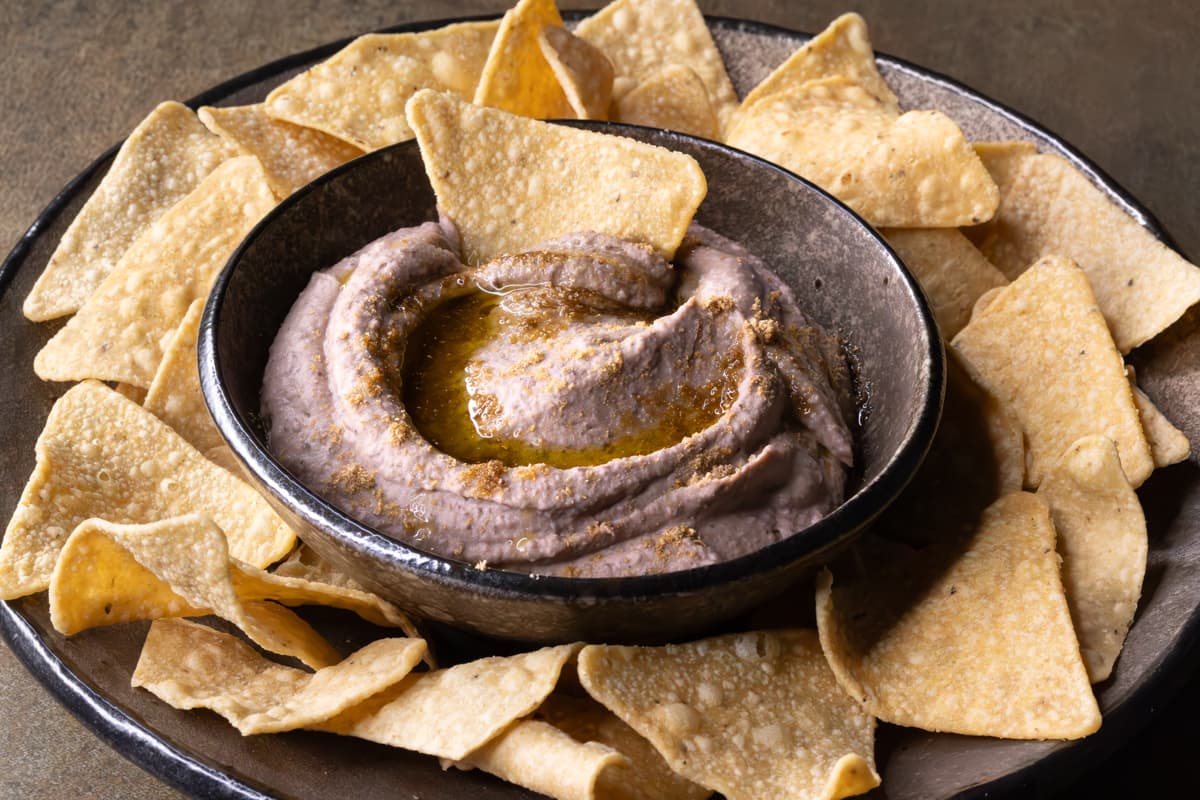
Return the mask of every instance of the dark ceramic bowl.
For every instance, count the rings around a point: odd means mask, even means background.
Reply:
[[[272,457],[259,416],[261,381],[270,345],[287,312],[313,272],[327,267],[389,231],[434,218],[434,200],[415,141],[368,154],[330,173],[284,201],[253,230],[220,275],[204,313],[199,348],[202,386],[213,417],[248,473],[278,511],[314,550],[365,586],[416,614],[488,635],[526,641],[658,641],[698,634],[781,592],[847,544],[903,489],[923,458],[938,423],[943,391],[944,353],[932,317],[919,288],[892,251],[868,225],[820,189],[764,161],[720,145],[664,131],[600,124],[602,129],[687,153],[699,160],[710,186],[696,219],[713,230],[751,246],[794,289],[803,309],[818,323],[844,338],[856,362],[859,387],[865,398],[857,437],[859,465],[850,497],[828,517],[786,539],[735,561],[661,575],[598,579],[539,577],[494,570],[480,571],[469,564],[420,551],[362,525],[313,493]]]

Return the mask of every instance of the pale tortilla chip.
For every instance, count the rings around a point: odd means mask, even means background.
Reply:
[[[977,300],[989,290],[1007,285],[1008,279],[981,254],[962,233],[954,229],[886,229],[882,233],[917,279],[928,298],[943,339],[951,339],[968,323]]]
[[[749,93],[742,102],[738,112],[743,112],[762,99],[778,93],[784,93],[809,81],[841,76],[858,84],[870,94],[899,114],[899,102],[878,71],[865,20],[856,13],[847,13],[838,17],[823,31],[797,50]]]
[[[538,43],[547,62],[553,71],[576,117],[582,119],[607,120],[612,94],[614,70],[610,61],[599,49],[564,28],[555,26],[544,26],[538,35]]]
[[[0,598],[11,599],[46,589],[59,552],[70,533],[85,519],[99,517],[115,523],[144,523],[193,512],[206,514],[229,533],[229,551],[238,560],[263,568],[287,554],[295,544],[295,535],[254,490],[228,472],[206,460],[183,439],[153,415],[98,382],[85,382],[74,387],[56,402],[36,445],[37,463],[0,545]]]
[[[1058,155],[1034,153],[1029,146],[975,146],[1000,189],[1000,206],[991,223],[968,232],[987,257],[1012,279],[1045,255],[1056,254],[1071,258],[1084,269],[1118,348],[1124,354],[1166,329],[1200,298],[1200,270],[1151,234],[1070,163]]]
[[[201,391],[197,358],[197,343],[200,322],[206,298],[197,298],[192,303],[180,324],[166,346],[163,356],[142,404],[145,408],[171,427],[197,449],[207,456],[208,452],[226,445],[224,440],[211,417]]]
[[[1036,489],[1050,468],[1074,441],[1089,435],[1104,435],[1116,443],[1125,472],[1132,485],[1139,486],[1152,472],[1154,464],[1122,362],[1082,270],[1068,259],[1051,255],[1038,262],[1005,289],[951,342],[973,379],[999,399],[1019,421],[1026,435],[1027,455],[1026,486]]]
[[[269,117],[263,104],[233,107],[202,107],[198,112],[199,118],[211,130],[233,144],[244,154],[258,157],[276,198],[282,199],[326,172],[363,154],[362,149],[323,132]]]
[[[839,687],[822,654],[815,631],[795,630],[742,633],[666,647],[587,646],[579,655],[580,679],[587,692],[648,739],[677,773],[733,800],[748,798],[813,797],[838,798],[865,792],[879,784],[873,757],[874,720]]]
[[[1109,678],[1135,613],[1145,572],[1148,546],[1145,519],[1136,494],[1125,478],[1115,446],[1107,438],[1095,436],[1078,440],[1057,463],[1037,491],[1049,506],[1057,537],[1057,548],[1062,560],[1062,578],[1084,662],[1092,684]]]
[[[977,531],[965,540],[886,559],[863,558],[864,574],[834,583],[828,570],[818,577],[817,608],[821,644],[840,685],[881,720],[931,731],[1023,739],[1079,738],[1098,730],[1101,718],[1079,650],[1060,576],[1054,531],[1046,505],[1032,493],[1007,494],[984,512]]]
[[[974,530],[984,509],[1004,495],[1021,490],[1024,480],[1024,435],[1016,419],[992,396],[973,382],[953,351],[947,352],[947,374],[946,393],[940,425],[925,460],[909,486],[873,525],[872,531],[889,539],[920,547],[961,537]]]
[[[673,255],[707,189],[703,172],[692,157],[629,139],[541,122],[465,103],[451,94],[427,91],[416,94],[407,108],[440,209],[457,225],[466,262],[475,265],[500,254],[517,252],[555,237],[584,230],[607,233],[647,244],[668,258]]]
[[[702,80],[692,69],[681,65],[670,65],[653,74],[617,101],[615,119],[620,122],[672,130],[709,139],[720,139],[720,123],[711,105]]]
[[[68,228],[24,303],[23,312],[29,320],[44,321],[77,311],[118,262],[123,254],[152,223],[191,191],[222,162],[238,154],[235,148],[207,131],[188,107],[174,101],[160,104],[132,132],[118,152],[105,177]]]
[[[627,758],[629,762],[625,767],[608,770],[601,774],[598,784],[599,796],[643,800],[705,800],[712,792],[676,774],[650,742],[610,711],[589,697],[578,697],[557,692],[548,697],[535,714],[579,742],[598,742],[612,748]]]
[[[614,99],[618,99],[627,91],[668,65],[677,64],[691,68],[703,81],[711,104],[724,131],[737,108],[738,100],[722,59],[702,14],[693,0],[616,0],[592,16],[580,21],[574,32],[600,49],[612,62],[618,79],[614,83]]]
[[[574,113],[554,71],[543,53],[539,40],[542,30],[549,26],[562,27],[563,21],[553,0],[521,0],[504,15],[491,47],[474,96],[474,104],[494,107],[516,114],[541,119],[572,117]]]
[[[184,318],[193,300],[207,295],[215,277],[250,228],[276,204],[258,159],[242,156],[228,160],[206,177],[194,191],[161,216],[130,248],[74,317],[35,356],[34,371],[45,381],[72,381],[90,378],[120,381],[149,388],[163,355],[165,343]]]
[[[291,554],[271,570],[273,574],[280,577],[295,578],[332,585],[355,590],[365,591],[361,585],[345,574],[340,572],[308,545],[301,542]]]
[[[556,800],[591,800],[621,797],[607,792],[602,784],[612,773],[622,770],[629,760],[610,747],[596,742],[581,743],[552,725],[535,720],[520,720],[503,733],[455,765],[465,769],[477,768]]]
[[[1155,467],[1160,468],[1186,460],[1190,454],[1190,443],[1186,436],[1162,413],[1144,391],[1137,385],[1135,372],[1133,366],[1127,366],[1126,369],[1141,422],[1151,450]]]
[[[395,638],[374,641],[340,662],[311,673],[270,662],[236,637],[185,620],[163,619],[153,622],[131,680],[132,686],[146,689],[173,707],[180,709],[208,708],[225,718],[244,735],[285,731],[303,727],[313,720],[328,719],[360,703],[406,677],[425,654],[424,640]]]
[[[423,33],[371,34],[356,39],[332,57],[279,86],[269,94],[264,104],[270,116],[324,132],[367,151],[376,149],[414,137],[405,117],[405,103],[417,91],[428,87],[449,90],[468,100],[473,97],[500,21],[457,23]]]
[[[353,736],[460,762],[508,728],[514,721],[533,712],[553,690],[565,665],[579,651],[579,645],[562,645],[509,657],[491,657],[432,672],[414,674],[364,703],[326,721],[310,724],[309,728]]]
[[[993,181],[955,123],[939,111],[912,111],[898,116],[892,107],[849,79],[837,77],[813,81],[762,98],[740,115],[727,136],[727,143],[769,160],[821,186],[878,227],[953,227],[976,224],[992,217],[1000,197]]]
[[[336,651],[301,619],[275,603],[287,605],[321,605],[349,610],[376,624],[401,628],[415,638],[415,630],[403,612],[372,594],[267,573],[231,560],[225,533],[204,515],[192,514],[141,525],[119,525],[93,519],[82,522],[68,539],[60,553],[50,584],[50,612],[56,630],[67,635],[98,626],[164,617],[217,615],[238,626],[254,643],[272,652],[297,658],[310,667],[319,668],[341,660]]]

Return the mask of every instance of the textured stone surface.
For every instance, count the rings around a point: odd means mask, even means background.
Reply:
[[[71,176],[126,133],[158,100],[189,97],[220,81],[283,55],[384,25],[501,8],[505,3],[274,0],[252,3],[212,2],[0,3],[0,182],[0,243],[10,246]],[[1200,127],[1199,19],[1185,0],[1147,4],[1126,0],[1068,0],[1053,4],[1016,0],[967,5],[944,0],[919,0],[905,4],[874,0],[852,4],[868,18],[877,49],[947,74],[1021,111],[1072,142],[1141,200],[1159,217],[1187,254],[1200,255],[1200,222],[1193,193],[1200,181],[1195,133]],[[120,758],[55,704],[6,649],[0,648],[0,798],[94,797],[165,798],[179,795]],[[1133,796],[1164,794],[1169,785],[1180,797],[1200,790],[1200,780],[1177,768],[1190,753],[1188,720],[1200,713],[1200,688],[1195,676],[1181,698],[1155,713],[1156,721],[1135,743],[1096,769],[1070,796]],[[700,3],[709,13],[758,19],[802,30],[816,30],[849,5],[825,0],[800,3],[728,0]],[[0,363],[11,363],[10,343],[0,343]],[[1192,781],[1183,791],[1168,779]]]

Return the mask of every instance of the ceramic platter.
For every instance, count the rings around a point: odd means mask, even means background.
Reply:
[[[348,738],[305,732],[244,738],[214,713],[177,711],[128,684],[146,632],[144,623],[91,630],[68,639],[51,629],[44,593],[0,606],[0,627],[14,652],[54,694],[115,748],[152,773],[195,796],[210,798],[301,798],[311,800],[422,798],[473,800],[532,798],[532,794],[478,772],[442,771],[435,759]],[[1145,721],[1150,709],[1180,682],[1193,656],[1200,625],[1200,471],[1190,462],[1157,472],[1140,490],[1150,533],[1149,567],[1138,614],[1112,678],[1096,688],[1105,717],[1101,732],[1078,742],[1017,742],[934,734],[880,725],[876,757],[885,783],[873,796],[921,799],[1014,796],[1062,784],[1127,740]],[[7,520],[34,465],[34,443],[60,387],[42,383],[32,374],[32,357],[58,326],[26,322],[19,307],[70,220],[102,176],[113,154],[109,151],[67,185],[13,249],[0,272],[0,367],[7,380],[0,408],[0,428],[6,431],[0,462],[0,513]],[[1166,240],[1166,235],[1142,206],[1067,144],[1029,120],[944,77],[898,60],[880,57],[881,70],[906,108],[941,109],[958,122],[970,140],[1027,139],[1074,162],[1145,227]],[[1196,324],[1185,321],[1133,358],[1143,387],[1193,441],[1200,441],[1200,398],[1179,375],[1200,350]],[[809,36],[753,22],[712,17],[709,24],[740,96],[744,94]],[[259,101],[276,85],[342,47],[342,41],[266,65],[195,97],[191,104],[235,105]],[[344,618],[312,618],[339,645],[352,646],[363,633],[345,627]],[[481,644],[444,630],[442,653],[478,651]],[[446,24],[442,21],[403,26],[395,31],[419,30]]]

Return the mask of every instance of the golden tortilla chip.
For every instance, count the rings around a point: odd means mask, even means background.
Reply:
[[[628,760],[611,747],[595,742],[581,743],[552,725],[535,720],[521,720],[455,766],[465,769],[477,768],[556,800],[595,800],[599,798],[640,797],[632,786],[626,794],[612,794],[612,773],[623,772]],[[627,787],[618,785],[618,791]]]
[[[533,712],[553,690],[565,665],[579,651],[579,645],[562,645],[509,657],[490,657],[431,672],[414,674],[364,703],[327,720],[307,725],[312,729],[347,735],[461,762],[510,726],[514,721]]]
[[[274,89],[263,103],[269,116],[322,131],[368,152],[413,137],[404,114],[406,101],[419,89],[436,88],[452,91],[467,100],[473,97],[500,21],[458,23],[422,33],[370,34],[358,38],[330,58]]]
[[[707,189],[703,172],[692,157],[625,138],[541,122],[466,103],[448,93],[423,91],[414,96],[408,107],[409,120],[418,137],[428,176],[436,193],[439,209],[457,225],[466,263],[479,264],[499,254],[518,252],[554,237],[580,231],[607,233],[648,244],[668,258],[673,255]]]
[[[928,298],[943,339],[952,339],[970,320],[976,301],[990,289],[1006,285],[1009,281],[971,243],[962,233],[954,229],[888,229],[881,232],[917,279]]]
[[[210,415],[201,390],[197,357],[197,343],[200,322],[206,298],[198,298],[192,302],[180,324],[167,344],[161,362],[141,405],[171,427],[198,450],[204,453],[224,446],[225,442]]]
[[[49,584],[51,620],[58,631],[68,635],[97,626],[160,618],[216,615],[237,625],[250,639],[268,651],[295,658],[315,669],[341,661],[339,653],[303,620],[281,606],[270,603],[241,601],[231,581],[228,550],[223,532],[203,516],[191,515],[143,525],[115,525],[99,520],[86,520],[78,526],[64,545]]]
[[[1084,269],[1119,350],[1124,354],[1160,333],[1200,299],[1200,270],[1152,235],[1069,162],[1055,154],[1037,154],[1029,146],[977,145],[977,150],[1000,189],[1000,206],[992,222],[968,233],[992,263],[1013,279],[1045,255],[1056,254],[1071,258]]]
[[[887,559],[863,558],[862,574],[834,585],[827,569],[818,577],[817,608],[821,645],[842,687],[881,720],[931,731],[1023,739],[1079,738],[1098,730],[1101,718],[1079,650],[1059,572],[1054,531],[1046,505],[1035,494],[1017,493],[1003,497],[984,512],[977,530],[965,539]]]
[[[1105,680],[1111,673],[1135,613],[1145,572],[1148,546],[1145,519],[1136,494],[1125,478],[1114,443],[1104,437],[1094,436],[1079,440],[1065,453],[1039,488],[1037,494],[1048,504],[1057,534],[1057,550],[1062,559],[1062,578],[1087,673],[1092,684]]]
[[[198,112],[199,118],[210,130],[226,139],[244,154],[257,157],[262,165],[276,198],[282,199],[326,172],[363,154],[362,149],[318,130],[275,119],[268,115],[263,104],[233,107],[202,107]]]
[[[548,26],[562,27],[563,21],[553,0],[521,0],[504,15],[479,80],[474,97],[474,104],[494,107],[519,115],[542,119],[573,117],[573,111],[555,73],[542,51],[538,40],[542,30]]]
[[[762,99],[778,93],[784,93],[809,81],[841,76],[859,85],[870,94],[899,114],[899,102],[878,71],[865,20],[856,13],[847,13],[838,17],[823,31],[797,50],[749,93],[742,102],[738,112],[743,112]]]
[[[378,625],[403,628],[409,636],[416,636],[414,627],[403,613],[382,599],[368,593],[267,573],[231,560],[225,534],[207,516],[191,514],[142,525],[117,525],[99,520],[86,520],[75,529],[60,553],[50,584],[51,621],[59,632],[70,635],[91,627],[164,617],[217,615],[236,625],[258,645],[272,652],[295,657],[315,669],[339,661],[341,657],[304,621],[277,605],[320,605],[348,610]]]
[[[1017,421],[996,399],[973,382],[951,349],[947,354],[947,379],[945,400],[940,424],[927,456],[907,489],[884,511],[873,525],[873,532],[888,539],[919,547],[958,538],[975,530],[982,512],[1003,495],[1022,490],[1024,478],[1024,435]]]
[[[598,783],[598,796],[642,800],[705,800],[712,792],[676,774],[651,743],[610,711],[589,697],[580,697],[554,692],[537,711],[535,715],[579,742],[598,742],[612,748],[628,759],[627,766],[608,770],[601,774]]]
[[[276,204],[258,160],[244,155],[226,161],[203,180],[195,190],[165,213],[133,244],[76,315],[36,355],[33,369],[45,381],[73,381],[91,378],[119,381],[149,388],[164,352],[165,344],[185,316],[193,300],[207,295],[215,277],[251,227]]]
[[[186,620],[160,619],[152,624],[131,680],[132,686],[146,689],[174,708],[182,709],[207,708],[222,716],[245,735],[292,730],[306,726],[312,720],[327,719],[357,705],[408,675],[425,654],[424,640],[395,638],[374,641],[340,662],[312,673],[273,663],[233,636]]]
[[[614,95],[616,99],[666,66],[676,64],[688,67],[700,76],[706,88],[709,101],[725,131],[738,105],[737,97],[721,57],[702,14],[693,0],[615,0],[592,16],[580,21],[574,32],[601,50],[611,61],[615,70]]]
[[[615,119],[620,122],[672,130],[713,140],[720,139],[720,124],[712,107],[701,78],[690,68],[680,65],[670,65],[652,74],[616,102]]]
[[[1134,486],[1140,485],[1155,467],[1121,360],[1082,270],[1067,258],[1048,255],[1001,292],[951,343],[974,380],[998,398],[1018,419],[1026,435],[1027,453],[1026,486],[1035,489],[1069,445],[1088,435],[1104,435],[1116,443],[1126,475]]]
[[[285,556],[296,542],[295,535],[250,486],[203,458],[185,440],[151,414],[100,383],[88,381],[75,386],[56,402],[36,445],[37,463],[0,545],[0,599],[11,599],[47,589],[59,552],[70,533],[85,519],[97,517],[116,523],[145,523],[193,512],[206,514],[228,533],[230,553],[239,560],[262,568]]]
[[[612,64],[599,49],[562,27],[548,25],[542,28],[538,36],[538,43],[547,62],[553,71],[576,117],[581,119],[606,120],[611,102],[614,71]]]
[[[976,224],[990,218],[998,205],[998,189],[956,124],[939,111],[913,111],[897,116],[896,110],[860,85],[840,76],[810,82],[763,97],[739,116],[727,135],[727,143],[769,160],[821,186],[878,227],[953,227]]]
[[[1135,372],[1133,366],[1127,366],[1126,371],[1133,392],[1133,396],[1152,454],[1155,467],[1160,468],[1186,460],[1190,454],[1190,443],[1186,436],[1155,406],[1153,402],[1137,385]]]
[[[839,798],[865,792],[879,784],[873,757],[874,720],[840,689],[826,662],[814,631],[793,630],[743,633],[665,647],[587,646],[579,655],[579,675],[585,690],[651,742],[677,773],[733,800],[748,798],[812,797]]]
[[[45,269],[24,301],[23,312],[29,320],[44,321],[77,311],[118,262],[123,254],[151,224],[190,192],[223,161],[238,154],[235,148],[207,131],[188,107],[173,101],[160,104],[135,128],[118,152],[108,172],[64,234]]]

